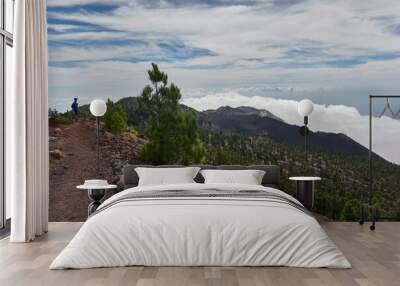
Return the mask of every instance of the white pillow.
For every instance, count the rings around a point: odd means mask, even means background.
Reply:
[[[206,184],[213,183],[229,183],[240,184],[257,185],[261,185],[264,176],[266,172],[259,170],[221,170],[207,169],[200,172],[204,178]]]
[[[152,168],[138,167],[134,169],[138,175],[139,179],[138,186],[158,185],[171,184],[177,184],[194,183],[194,179],[198,173],[200,169],[199,167],[193,167],[171,168]]]

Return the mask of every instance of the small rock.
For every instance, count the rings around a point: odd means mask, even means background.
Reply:
[[[54,134],[57,135],[58,135],[62,132],[61,128],[55,128],[53,131]]]
[[[52,149],[49,153],[51,158],[58,160],[62,159],[63,157],[63,155],[61,151],[57,149],[53,150]]]

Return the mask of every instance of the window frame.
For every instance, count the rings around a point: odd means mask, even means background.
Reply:
[[[1,65],[0,70],[0,116],[1,120],[0,125],[0,231],[1,229],[0,236],[3,231],[10,228],[9,227],[10,224],[6,217],[6,200],[5,177],[5,131],[6,125],[5,121],[6,85],[6,68],[7,58],[6,51],[8,46],[12,48],[13,46],[13,34],[6,30],[6,17],[10,15],[6,15],[6,0],[0,0],[1,9],[0,34],[0,61]],[[13,7],[12,10],[14,14],[15,1],[16,0],[8,0]],[[11,15],[12,19],[14,15]]]

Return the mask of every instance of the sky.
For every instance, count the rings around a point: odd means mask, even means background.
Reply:
[[[148,82],[146,73],[152,61],[159,64],[160,68],[168,73],[169,79],[181,88],[184,103],[201,110],[227,105],[235,106],[246,105],[267,109],[289,123],[300,124],[302,120],[297,114],[297,102],[304,98],[309,98],[317,104],[314,112],[310,118],[310,129],[344,133],[366,146],[368,142],[368,94],[387,94],[400,93],[400,0],[339,0],[335,1],[311,0],[209,0],[205,1],[185,0],[113,0],[48,0],[49,74],[49,105],[62,111],[70,107],[73,97],[78,97],[82,105],[95,98],[112,99],[140,95],[142,89]],[[374,143],[376,150],[388,160],[400,163],[400,154],[396,151],[400,136],[398,120],[385,117],[374,120],[375,139]],[[375,115],[384,107],[385,101],[381,100],[376,104]],[[393,100],[391,104],[396,112],[400,107],[400,101]]]

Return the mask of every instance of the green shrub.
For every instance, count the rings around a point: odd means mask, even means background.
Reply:
[[[69,124],[73,122],[74,121],[73,116],[70,112],[61,113],[59,112],[55,109],[49,109],[48,113],[49,123],[50,125],[57,124]]]
[[[114,104],[110,99],[108,99],[107,104],[107,111],[103,118],[103,122],[105,123],[106,128],[112,132],[112,133],[119,134],[127,130],[128,124],[127,122],[128,118],[127,114],[125,112],[122,107],[118,104]]]

